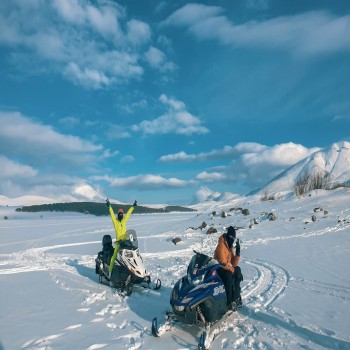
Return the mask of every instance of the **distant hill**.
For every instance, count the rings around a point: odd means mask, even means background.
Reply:
[[[260,189],[251,192],[247,195],[258,194],[272,194],[284,192],[292,192],[300,191],[303,193],[313,189],[332,189],[341,186],[350,186],[350,142],[345,141],[333,144],[330,148],[319,150],[306,158],[300,161],[274,178],[270,182]]]
[[[57,202],[57,199],[55,200],[51,198],[40,196],[28,195],[15,198],[10,198],[3,195],[0,195],[0,206],[22,206],[37,205],[51,203]]]
[[[16,209],[17,212],[75,212],[95,215],[98,216],[109,215],[108,210],[105,203],[85,202],[71,202],[67,203],[59,203],[24,206]],[[181,212],[191,212],[196,210],[190,208],[179,206],[166,206],[162,208],[153,208],[142,206],[136,206],[134,212],[135,214],[152,213],[158,213]],[[130,205],[116,204],[111,205],[116,213],[120,207],[126,212],[130,207]]]

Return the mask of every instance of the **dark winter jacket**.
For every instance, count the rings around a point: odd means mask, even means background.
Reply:
[[[234,254],[233,250],[230,250],[226,241],[224,238],[224,234],[219,237],[218,244],[215,250],[214,254],[214,258],[220,262],[221,263],[225,264],[222,268],[229,271],[234,272],[234,267],[238,266],[240,258],[240,256]]]

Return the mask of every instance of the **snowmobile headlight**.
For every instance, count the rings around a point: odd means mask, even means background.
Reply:
[[[133,253],[130,251],[126,250],[125,252],[124,250],[124,256],[127,258],[132,258],[133,257]]]
[[[195,277],[192,281],[192,285],[196,286],[203,282],[204,278],[204,275],[201,276],[196,278]]]
[[[174,306],[174,307],[176,311],[181,311],[179,312],[184,311],[185,307],[186,306]]]

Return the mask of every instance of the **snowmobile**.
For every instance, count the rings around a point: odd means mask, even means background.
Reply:
[[[135,230],[127,230],[127,240],[120,241],[120,247],[112,271],[110,278],[109,275],[109,265],[114,252],[114,249],[112,243],[112,239],[110,235],[104,235],[102,241],[103,249],[98,254],[97,258],[95,259],[96,265],[95,271],[99,276],[99,282],[110,285],[120,291],[122,295],[131,295],[134,286],[140,286],[144,288],[151,288],[157,290],[161,288],[161,281],[157,278],[155,285],[151,284],[151,278],[144,266],[143,261],[138,248],[138,242],[136,232]]]
[[[187,276],[182,277],[173,288],[170,299],[172,310],[166,313],[166,321],[162,326],[158,327],[158,322],[156,316],[152,322],[152,335],[159,338],[165,331],[171,330],[177,322],[199,326],[204,329],[199,339],[198,349],[203,350],[208,349],[212,341],[219,331],[221,325],[234,311],[227,308],[227,299],[224,284],[216,271],[222,266],[217,260],[204,254],[194,251],[195,255],[192,258],[187,269]]]

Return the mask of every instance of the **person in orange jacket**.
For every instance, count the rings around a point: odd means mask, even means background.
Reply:
[[[125,240],[129,237],[126,236],[126,226],[127,222],[134,210],[134,209],[137,205],[137,201],[135,200],[134,204],[128,210],[125,216],[124,215],[123,209],[118,209],[117,219],[114,213],[113,209],[108,199],[107,198],[106,203],[107,207],[109,208],[109,212],[115,229],[116,235],[116,243],[113,256],[112,256],[109,267],[109,278],[111,278],[111,274],[112,272],[115,260],[116,260],[120,245],[120,241]]]
[[[240,294],[240,282],[244,279],[239,266],[238,266],[240,259],[240,246],[239,239],[236,238],[236,231],[234,227],[230,226],[227,230],[227,233],[222,234],[219,238],[217,246],[214,253],[214,258],[220,262],[223,266],[218,270],[218,274],[223,281],[225,288],[227,299],[227,305],[229,309],[236,310],[237,308],[242,306],[242,302]]]

